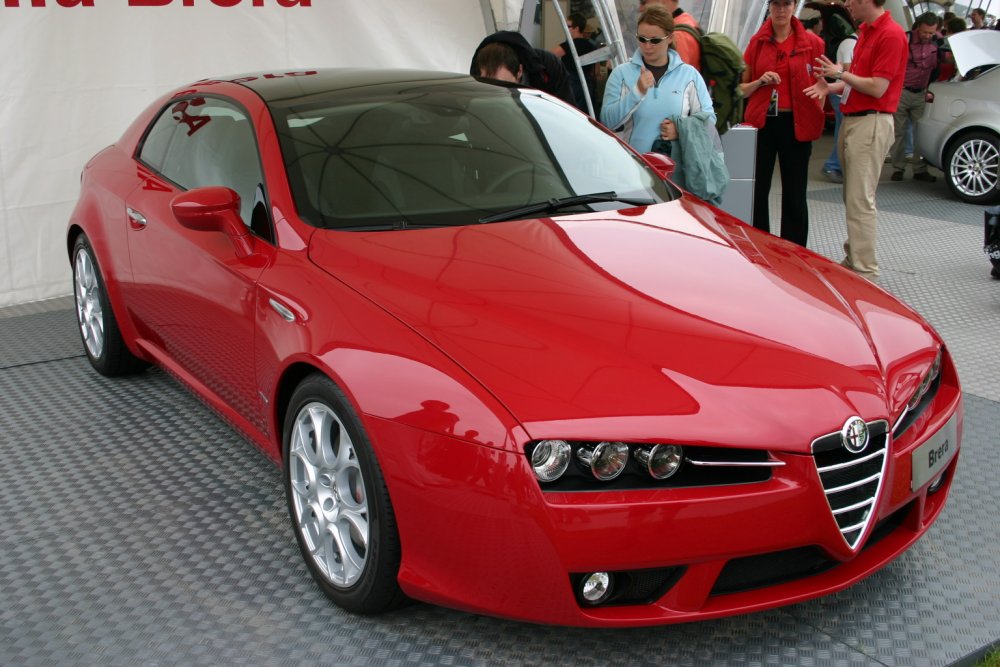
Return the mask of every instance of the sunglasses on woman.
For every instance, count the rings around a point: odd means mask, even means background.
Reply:
[[[669,35],[662,37],[653,37],[649,38],[638,35],[636,35],[638,42],[644,44],[649,43],[654,45],[658,45],[668,39]]]

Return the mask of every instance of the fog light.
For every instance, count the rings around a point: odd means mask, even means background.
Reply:
[[[571,456],[571,448],[568,442],[561,440],[543,440],[536,445],[531,454],[531,464],[538,480],[542,482],[550,482],[560,477],[567,469]]]
[[[601,442],[592,448],[586,447],[579,449],[577,455],[580,462],[589,469],[595,478],[602,481],[609,481],[615,479],[624,469],[628,460],[628,446],[621,442]]]
[[[598,605],[610,597],[613,587],[613,579],[610,573],[604,572],[596,572],[585,576],[582,580],[580,594],[582,599],[589,604]]]
[[[928,493],[933,493],[939,490],[943,485],[945,478],[945,473],[943,473],[935,479],[928,487]]]
[[[647,471],[650,476],[658,480],[666,479],[675,474],[680,467],[683,460],[683,447],[676,445],[656,445],[652,447],[640,447],[635,452],[635,458]]]

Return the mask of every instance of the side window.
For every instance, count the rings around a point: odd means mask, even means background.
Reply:
[[[140,160],[184,189],[216,185],[228,186],[239,194],[241,201],[241,219],[256,233],[270,240],[270,224],[260,220],[262,208],[266,216],[266,205],[259,206],[255,217],[255,204],[263,203],[264,191],[260,161],[252,123],[240,107],[219,98],[198,97],[177,101],[165,108],[148,133],[139,152]]]
[[[162,171],[164,157],[177,127],[177,123],[169,122],[162,122],[165,116],[161,116],[148,133],[143,143],[140,156],[145,163],[157,171]]]

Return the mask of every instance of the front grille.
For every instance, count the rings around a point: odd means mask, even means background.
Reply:
[[[828,556],[817,546],[805,546],[782,551],[731,559],[721,571],[710,594],[723,595],[757,589],[797,580],[824,572],[842,564]],[[867,549],[891,534],[902,525],[915,503],[911,502],[877,524],[861,551]]]
[[[821,437],[813,443],[814,460],[831,512],[847,544],[853,549],[857,546],[874,514],[884,478],[887,457],[888,423],[883,420],[868,423],[869,441],[864,450],[858,453],[852,453],[843,446],[840,432]]]
[[[711,591],[711,595],[723,595],[776,585],[821,573],[837,565],[838,562],[828,557],[816,546],[807,546],[788,550],[732,559],[728,561],[720,573]]]

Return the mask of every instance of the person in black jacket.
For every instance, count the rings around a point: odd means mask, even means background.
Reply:
[[[579,79],[570,46],[567,40],[548,50],[559,57],[568,73],[572,89],[576,99],[576,106],[586,113],[588,109],[586,101],[586,96],[590,98],[595,115],[599,117],[599,102],[596,95],[597,81],[597,65],[592,63],[581,67],[587,88],[586,94]],[[579,12],[569,14],[567,18],[567,27],[577,56],[582,57],[598,49],[597,43],[585,36],[586,18]]]
[[[559,58],[546,50],[533,48],[521,34],[511,31],[499,31],[485,38],[477,48],[473,56],[470,73],[475,76],[523,84],[551,94],[575,106],[575,99],[566,70]]]

